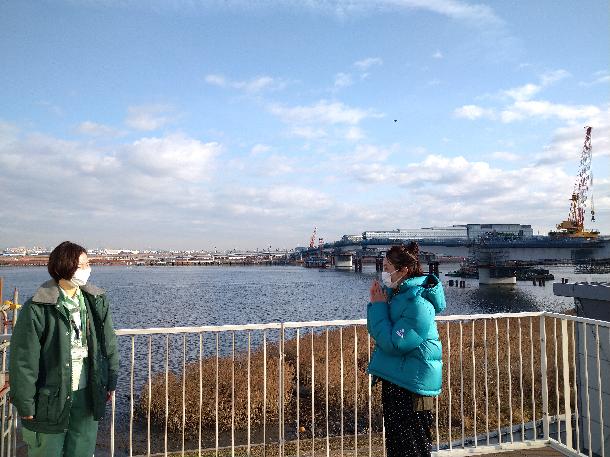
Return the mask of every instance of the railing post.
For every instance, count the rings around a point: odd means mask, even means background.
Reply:
[[[541,358],[541,378],[542,400],[543,430],[544,440],[549,440],[549,423],[548,400],[548,390],[547,367],[546,338],[546,332],[545,321],[546,317],[544,314],[540,316],[540,333],[539,331]]]
[[[1,409],[0,416],[1,427],[0,434],[1,432],[0,439],[0,455],[3,456],[5,455],[5,433],[6,435],[5,425],[7,422],[7,406],[8,400],[5,394],[0,400],[0,405]]]
[[[283,457],[284,453],[284,355],[284,345],[285,333],[284,324],[282,321],[280,332],[279,357],[279,373],[280,377],[279,382],[279,390],[280,388],[279,397],[279,422],[280,420],[279,429],[279,457]]]
[[[564,386],[564,409],[566,420],[566,446],[572,449],[573,444],[572,441],[572,426],[571,397],[570,377],[569,373],[570,369],[569,365],[568,324],[566,319],[562,319],[561,323],[562,351],[563,382]]]

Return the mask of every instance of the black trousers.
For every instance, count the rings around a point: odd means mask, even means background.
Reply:
[[[430,457],[432,441],[431,429],[433,421],[432,411],[414,411],[413,393],[386,380],[382,380],[382,400],[386,442],[386,449],[387,457]]]

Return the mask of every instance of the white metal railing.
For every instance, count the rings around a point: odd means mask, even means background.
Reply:
[[[0,457],[16,455],[17,421],[15,409],[9,400],[10,387],[7,372],[7,355],[10,344],[10,331],[16,322],[19,297],[19,292],[15,287],[12,300],[3,301],[3,279],[0,277],[0,384]]]
[[[110,444],[97,450],[95,455],[177,455],[220,456],[253,455],[304,456],[342,454],[385,457],[384,429],[380,405],[380,388],[372,385],[366,370],[373,346],[363,319],[327,321],[117,330],[122,356],[117,395],[112,398],[110,419],[100,427],[100,438]],[[443,393],[435,400],[432,436],[434,456],[452,456],[492,453],[505,450],[551,446],[566,455],[605,456],[608,451],[610,391],[610,326],[608,322],[543,312],[524,313],[457,315],[436,317],[443,346]],[[2,448],[2,456],[15,456],[14,414],[7,432],[3,428],[2,444],[7,433],[11,448]]]
[[[113,401],[109,455],[186,455],[250,454],[272,450],[279,455],[329,455],[334,452],[384,456],[384,438],[378,386],[373,388],[366,370],[371,354],[371,338],[366,334],[365,320],[343,320],[218,326],[130,329],[116,331],[123,345],[128,339],[129,361],[117,391],[129,390],[129,404],[118,405]],[[568,455],[605,455],[604,443],[608,434],[608,404],[604,423],[604,405],[610,370],[610,323],[560,314],[535,312],[521,313],[439,316],[437,320],[443,346],[444,369],[442,394],[436,399],[434,411],[433,455],[448,456],[496,452],[500,450],[552,446]],[[116,445],[119,435],[124,446]]]

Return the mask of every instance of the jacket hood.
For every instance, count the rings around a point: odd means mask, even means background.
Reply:
[[[427,274],[429,275],[418,276],[410,278],[404,281],[399,287],[398,293],[405,294],[409,297],[414,297],[419,294],[433,305],[436,315],[444,311],[446,307],[446,302],[442,284],[438,278],[432,274]]]
[[[422,297],[431,302],[434,307],[436,314],[443,312],[446,308],[446,302],[445,295],[443,290],[441,281],[433,274],[426,275],[426,280],[424,284],[423,283],[424,290],[422,293]]]
[[[32,298],[32,301],[37,303],[50,304],[55,305],[59,299],[60,294],[58,285],[54,279],[50,279],[40,286]],[[97,296],[103,294],[104,290],[92,284],[87,284],[80,287],[81,290],[93,296]]]

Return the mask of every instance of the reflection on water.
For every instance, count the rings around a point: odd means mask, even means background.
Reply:
[[[125,328],[210,325],[364,318],[371,280],[377,276],[373,268],[366,265],[363,273],[289,267],[94,267],[91,281],[107,290],[112,304],[116,328]],[[515,286],[490,286],[478,287],[477,280],[467,279],[465,289],[445,287],[448,306],[445,314],[548,310],[558,311],[572,305],[572,299],[553,296],[551,281],[543,288],[521,281]],[[19,288],[22,301],[33,294],[37,286],[48,278],[46,268],[0,268],[0,275],[5,279],[5,293],[15,287]],[[590,279],[601,280],[603,275],[576,275],[572,267],[551,268],[557,279],[569,278],[571,282]],[[440,266],[443,273],[456,269],[457,265],[445,264]],[[443,281],[447,285],[446,278],[441,274]]]

